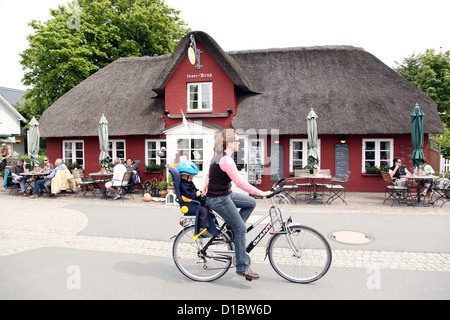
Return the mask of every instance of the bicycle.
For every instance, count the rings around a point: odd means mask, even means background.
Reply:
[[[253,229],[266,218],[270,216],[270,221],[258,234],[253,241],[249,242],[246,249],[248,259],[250,259],[249,253],[257,246],[268,232],[272,235],[267,245],[265,259],[269,257],[270,264],[277,273],[286,280],[297,283],[310,283],[321,278],[327,273],[332,261],[332,251],[326,239],[317,231],[309,227],[298,224],[293,224],[290,216],[286,221],[282,217],[281,209],[277,207],[273,196],[277,195],[289,206],[289,200],[281,194],[287,179],[282,178],[272,186],[272,195],[266,197],[272,201],[272,206],[267,214],[247,228],[247,233]],[[219,234],[210,238],[205,238],[194,236],[195,232],[194,219],[181,219],[182,228],[175,237],[172,253],[175,264],[182,274],[195,281],[213,281],[223,276],[235,262],[234,247],[231,230],[225,222],[218,228]],[[275,228],[277,222],[280,228],[274,232],[269,231]]]

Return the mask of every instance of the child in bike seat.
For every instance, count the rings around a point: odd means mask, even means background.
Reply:
[[[209,211],[205,204],[204,196],[203,196],[201,191],[197,189],[192,179],[199,173],[197,166],[191,161],[182,161],[177,165],[177,169],[180,173],[181,177],[180,192],[185,202],[189,202],[189,200],[194,200],[199,201],[201,205],[199,208],[198,223],[198,229],[200,233],[205,228],[210,229],[212,219],[211,219]],[[207,230],[202,233],[202,236],[211,236],[211,233]]]

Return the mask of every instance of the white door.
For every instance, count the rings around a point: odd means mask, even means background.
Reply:
[[[206,175],[209,171],[210,162],[213,156],[214,136],[216,131],[192,123],[190,128],[186,128],[181,125],[167,130],[165,131],[167,144],[167,159],[168,163],[177,163],[184,160],[191,160],[196,164],[200,171],[193,181],[198,189],[203,189]]]

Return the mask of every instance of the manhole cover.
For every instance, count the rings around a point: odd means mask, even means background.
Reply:
[[[375,239],[370,235],[364,233],[352,231],[336,231],[329,234],[328,233],[328,238],[340,243],[354,245],[363,245],[372,243]]]

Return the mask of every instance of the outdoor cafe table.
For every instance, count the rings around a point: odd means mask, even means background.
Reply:
[[[98,172],[94,173],[89,173],[89,177],[90,175],[93,179],[94,185],[94,197],[95,195],[95,189],[101,190],[103,194],[102,199],[107,199],[106,192],[107,194],[106,186],[103,190],[103,188],[101,188],[100,184],[103,184],[110,180],[110,177],[114,175],[113,174],[112,172]]]
[[[320,204],[324,204],[323,203],[322,201],[317,199],[317,179],[330,179],[333,177],[332,176],[328,174],[319,173],[317,174],[309,174],[303,175],[300,177],[298,178],[311,179],[313,190],[313,200],[309,202],[306,203],[308,204],[316,205]]]
[[[421,184],[420,186],[420,180],[427,179],[431,179],[433,180],[438,178],[437,176],[429,175],[419,175],[421,176],[415,175],[404,175],[399,177],[402,178],[411,179],[416,181],[417,195],[417,202],[409,205],[418,207],[420,206],[425,207],[429,206],[429,204],[422,203],[420,199],[421,194],[420,193]]]
[[[52,172],[50,171],[45,171],[43,172],[27,172],[19,173],[19,175],[24,176],[29,176],[33,177],[33,179],[29,179],[25,181],[25,184],[26,190],[32,190],[38,177],[43,176],[41,177],[49,175]]]

